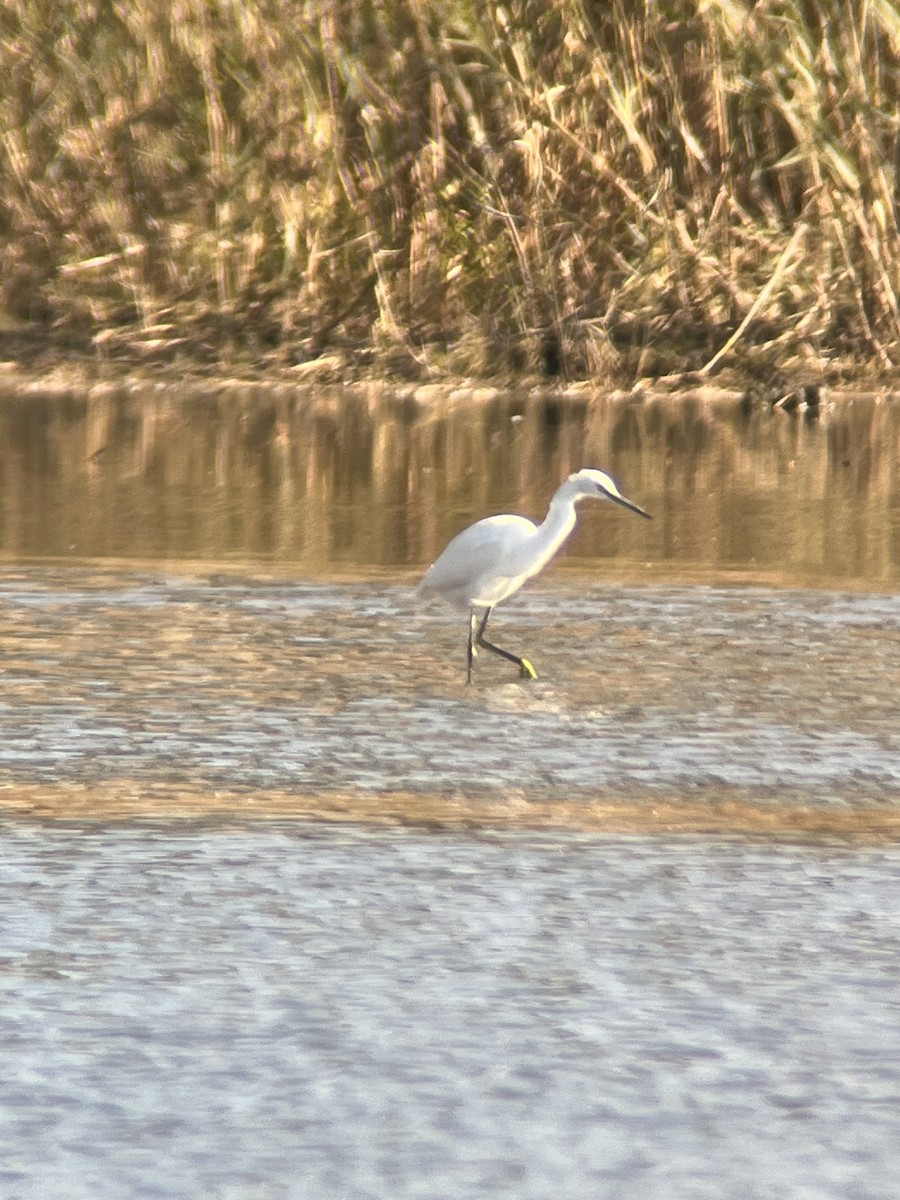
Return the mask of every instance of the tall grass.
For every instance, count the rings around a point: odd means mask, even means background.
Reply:
[[[886,370],[900,361],[900,14],[892,0],[509,0],[117,0],[7,0],[0,13],[0,301],[5,325],[52,330],[77,345],[218,357],[232,350],[293,361],[338,348],[411,370],[481,373],[535,368],[574,375],[714,370],[730,365],[859,363]]]

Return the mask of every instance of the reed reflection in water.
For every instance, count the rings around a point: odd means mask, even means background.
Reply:
[[[491,512],[510,511],[540,518],[563,476],[585,464],[609,468],[655,520],[639,528],[606,510],[586,513],[566,553],[570,568],[603,559],[621,574],[666,577],[733,574],[785,582],[850,581],[883,588],[900,579],[900,403],[871,394],[838,398],[815,419],[745,406],[737,398],[696,392],[677,397],[538,396],[497,391],[266,386],[154,386],[96,386],[81,393],[31,388],[6,393],[0,405],[0,537],[6,558],[268,561],[318,577],[387,568],[413,571],[428,563],[463,524]]]

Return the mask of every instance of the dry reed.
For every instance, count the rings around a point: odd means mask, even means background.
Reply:
[[[535,368],[571,376],[802,363],[817,371],[854,362],[886,370],[900,361],[900,104],[900,14],[892,0],[509,0],[503,5],[445,0],[7,0],[0,15],[0,318],[6,331],[38,330],[74,345],[219,359],[235,347],[258,358],[313,359],[334,348],[417,372],[491,373]]]

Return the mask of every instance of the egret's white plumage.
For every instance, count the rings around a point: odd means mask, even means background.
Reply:
[[[645,517],[649,515],[621,494],[615,481],[603,471],[585,468],[567,478],[552,497],[545,520],[539,525],[521,516],[503,515],[488,517],[473,524],[454,537],[426,573],[417,589],[420,596],[440,596],[455,607],[469,611],[468,679],[477,645],[481,646],[519,664],[522,675],[534,679],[536,675],[529,661],[497,647],[483,639],[484,631],[492,608],[520,589],[527,580],[538,574],[557,552],[574,529],[577,502],[586,497],[609,499]]]

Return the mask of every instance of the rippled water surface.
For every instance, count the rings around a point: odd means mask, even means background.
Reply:
[[[617,828],[796,828],[825,819],[835,827],[894,830],[900,797],[900,598],[890,595],[738,588],[603,588],[584,580],[541,584],[497,615],[494,637],[528,652],[541,677],[524,685],[504,661],[478,658],[472,688],[465,685],[465,625],[456,613],[417,605],[410,589],[380,584],[307,585],[241,576],[195,577],[35,566],[8,572],[0,591],[0,648],[4,656],[4,687],[0,703],[0,805],[19,811],[59,815],[194,814],[217,811],[394,821]]]
[[[5,1058],[0,1084],[0,1195],[24,1200],[202,1196],[345,1200],[418,1197],[647,1198],[894,1200],[900,1163],[900,851],[896,848],[798,847],[706,840],[364,831],[319,826],[17,825],[3,829],[0,904],[0,1021]]]
[[[895,1200],[900,1172],[900,409],[874,397],[790,414],[694,397],[542,400],[505,396],[295,394],[288,389],[185,396],[149,387],[94,388],[85,396],[25,390],[0,407],[0,1198],[11,1200],[217,1197],[221,1200],[769,1200]],[[412,585],[449,536],[473,517],[507,509],[539,517],[560,478],[584,462],[614,469],[652,523],[600,504],[585,513],[564,561],[494,616],[493,638],[534,661],[540,678],[524,684],[506,663],[482,655],[465,687],[465,624],[450,610],[416,604]]]

